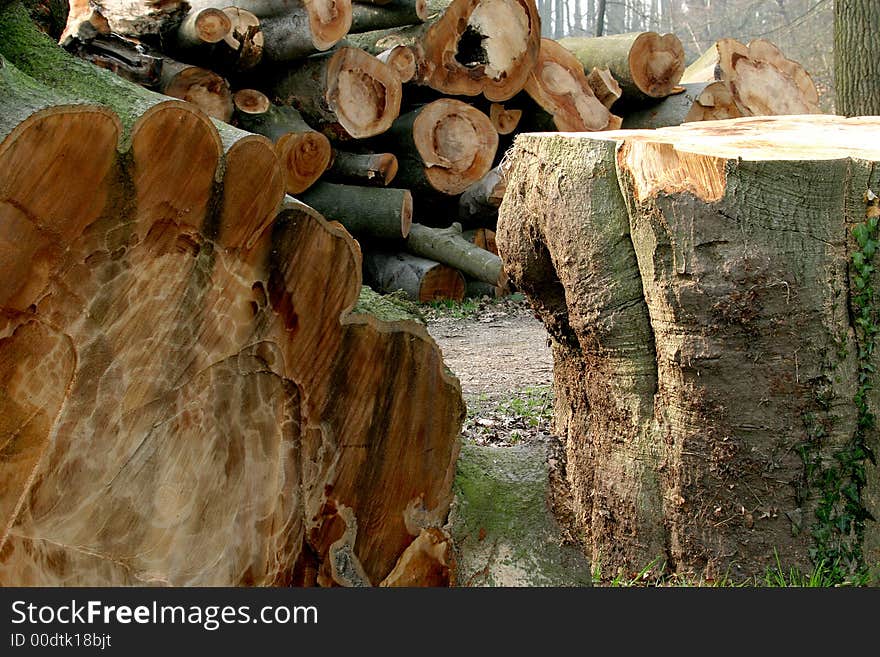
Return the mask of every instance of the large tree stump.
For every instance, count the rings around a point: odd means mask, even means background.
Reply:
[[[4,585],[343,585],[403,582],[438,584],[450,575],[440,544],[449,505],[463,406],[457,382],[446,374],[438,349],[421,325],[379,311],[360,293],[361,251],[346,232],[294,200],[283,204],[283,174],[269,140],[227,127],[221,134],[204,114],[181,102],[161,98],[69,56],[31,30],[20,7],[0,9],[0,53],[22,59],[45,78],[33,79],[0,57],[0,317],[0,582]],[[420,547],[430,535],[437,565],[428,569]],[[114,99],[118,114],[95,103],[105,94]]]
[[[646,131],[605,132],[586,135],[520,135],[511,156],[507,190],[500,209],[497,242],[507,274],[531,299],[551,334],[554,354],[557,428],[566,438],[571,492],[591,555],[606,572],[637,571],[656,558],[672,572],[738,578],[765,573],[777,550],[783,565],[809,571],[822,560],[841,579],[880,562],[880,473],[870,454],[879,448],[874,416],[880,407],[880,390],[872,385],[880,357],[873,343],[880,321],[875,288],[879,280],[870,265],[877,243],[880,120],[875,117],[849,120],[827,116],[734,119]]]

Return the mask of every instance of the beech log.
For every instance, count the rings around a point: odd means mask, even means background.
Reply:
[[[407,237],[411,229],[413,209],[413,199],[409,190],[383,187],[363,187],[322,182],[318,182],[307,190],[299,195],[299,199],[315,209],[328,219],[337,221],[356,237],[369,237],[383,239],[402,239]]]
[[[239,111],[236,116],[236,123],[244,129],[269,138],[273,143],[281,165],[285,173],[285,186],[287,193],[297,195],[309,188],[317,181],[328,167],[332,154],[332,149],[327,137],[307,125],[299,113],[294,108],[287,106],[273,106],[267,102],[268,106],[264,112],[246,111]]]
[[[377,59],[388,65],[396,71],[402,83],[410,82],[414,77],[416,73],[416,57],[413,50],[407,46],[396,46],[376,54]]]
[[[163,58],[158,90],[164,94],[192,103],[210,116],[224,122],[229,122],[233,113],[232,93],[226,80],[211,70],[178,62],[169,58]]]
[[[346,140],[366,138],[385,132],[399,115],[402,92],[401,80],[393,69],[359,48],[343,47],[331,52],[311,56],[300,62],[298,66],[283,73],[274,81],[273,88],[276,102],[295,106],[311,124],[332,139]]]
[[[369,251],[364,254],[364,274],[369,283],[378,290],[388,293],[403,290],[412,302],[423,303],[442,299],[463,300],[465,292],[465,279],[461,272],[446,265],[407,253],[386,253]]]
[[[492,123],[499,135],[507,135],[513,133],[518,126],[522,116],[522,110],[515,108],[506,108],[502,103],[490,103],[489,116]]]
[[[587,81],[594,93],[597,99],[606,107],[610,109],[614,103],[622,96],[622,90],[619,84],[615,79],[608,68],[603,68],[593,67],[587,77]]]
[[[166,0],[162,2],[156,2],[149,0],[70,0],[67,24],[61,38],[62,44],[71,36],[82,36],[80,25],[94,21],[93,13],[97,12],[108,24],[111,32],[132,37],[139,37],[147,35],[156,37],[177,28],[190,10],[190,3],[184,0]]]
[[[506,287],[506,276],[499,256],[479,247],[462,237],[462,229],[460,224],[454,223],[448,228],[443,229],[427,227],[418,223],[412,223],[406,243],[406,250],[421,257],[431,259],[454,268],[471,277],[501,287]]]
[[[844,575],[874,571],[880,559],[880,470],[867,454],[879,449],[877,432],[859,429],[867,408],[880,408],[880,389],[874,381],[880,360],[873,321],[876,309],[865,311],[866,288],[877,289],[878,275],[871,264],[880,209],[875,191],[880,187],[880,118],[801,115],[687,123],[678,127],[571,135],[520,135],[510,156],[509,186],[500,210],[496,240],[506,269],[537,310],[549,332],[553,348],[556,430],[565,438],[572,507],[590,555],[611,572],[635,573],[660,556],[669,574],[741,582],[773,570],[811,572],[821,563],[837,563]]]
[[[401,162],[396,181],[403,187],[452,195],[459,194],[475,181],[480,179],[491,168],[498,146],[498,135],[488,117],[477,109],[459,100],[445,98],[430,103],[400,116],[380,141],[395,152]]]
[[[185,48],[191,48],[207,44],[217,43],[225,38],[232,29],[232,21],[228,15],[220,9],[211,7],[190,11],[183,20],[176,31],[176,39],[178,47]]]
[[[330,182],[335,182],[371,186],[387,186],[395,179],[398,169],[398,162],[396,156],[391,153],[351,153],[338,150],[334,150],[332,162],[323,177]]]
[[[462,237],[466,240],[481,248],[486,250],[498,256],[498,253],[494,230],[486,228],[477,228],[468,230],[462,232]]]
[[[670,95],[654,105],[646,106],[628,113],[623,118],[622,129],[648,129],[678,125],[685,122],[736,118],[741,116],[726,86],[722,83],[714,83],[694,83],[682,85],[685,89],[683,93]]]
[[[592,71],[593,67],[608,68],[622,90],[621,102],[631,106],[637,106],[653,99],[664,97],[672,93],[681,78],[685,68],[685,54],[680,39],[673,34],[660,35],[654,32],[642,32],[596,37],[567,37],[559,40],[559,44],[572,52],[583,65],[584,70]]]
[[[78,57],[109,71],[132,82],[154,89],[159,87],[163,62],[162,58],[138,48],[136,42],[118,35],[108,34],[93,36],[86,40],[77,39],[68,41],[67,50]]]
[[[458,383],[445,372],[438,347],[419,323],[376,318],[362,302],[358,244],[305,205],[283,201],[282,173],[268,139],[216,124],[184,103],[160,97],[67,55],[40,34],[28,34],[20,6],[0,8],[0,13],[0,176],[0,445],[0,584],[7,586],[262,586],[378,584],[387,580],[432,585],[449,583],[419,555],[440,544],[449,507],[464,408]],[[31,77],[12,63],[20,59],[42,78]],[[106,97],[119,114],[96,104]]]
[[[391,0],[381,5],[362,3],[356,0],[352,5],[352,20],[349,32],[353,34],[424,23],[428,16],[428,9],[426,0]]]
[[[503,168],[499,165],[490,170],[487,174],[464,190],[458,201],[458,218],[465,225],[471,225],[490,221],[494,223],[505,192],[507,183]]]
[[[699,59],[686,69],[682,78],[684,83],[723,82],[740,116],[781,115],[820,113],[818,106],[818,93],[812,79],[799,63],[786,58],[776,46],[766,39],[756,39],[745,45],[734,39],[722,39],[709,48]],[[714,94],[720,97],[720,92]],[[726,118],[719,116],[711,118]]]
[[[560,131],[584,132],[607,129],[612,116],[606,105],[597,99],[584,71],[584,67],[574,55],[554,40],[543,38],[537,61],[525,84],[524,90],[538,105],[553,116],[555,126]],[[616,124],[611,124],[613,128],[620,127]]]

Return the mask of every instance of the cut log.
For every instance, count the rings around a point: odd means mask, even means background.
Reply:
[[[179,25],[176,32],[176,41],[179,48],[191,48],[200,46],[204,44],[213,44],[225,39],[232,29],[232,19],[221,9],[210,7],[190,11]]]
[[[337,221],[356,237],[363,236],[384,239],[402,239],[408,236],[412,222],[413,204],[410,190],[382,187],[362,187],[322,182],[317,183],[299,195],[299,199],[319,212],[328,219]]]
[[[584,67],[574,55],[554,40],[542,38],[538,59],[524,86],[526,93],[543,109],[553,116],[555,126],[560,131],[571,131],[578,132],[603,130],[608,128],[612,115],[606,106],[597,99],[584,73]]]
[[[679,125],[684,122],[737,118],[741,116],[726,85],[718,82],[713,83],[695,83],[683,85],[685,89],[683,93],[670,95],[656,104],[637,109],[626,114],[623,118],[622,129],[649,129]]]
[[[506,189],[506,178],[502,167],[498,166],[492,169],[482,178],[468,187],[461,195],[458,202],[458,216],[464,225],[470,225],[495,219]]]
[[[352,42],[368,51],[379,52],[398,45],[412,46],[418,59],[417,72],[413,82],[427,86],[443,94],[475,96],[481,94],[491,101],[503,101],[512,97],[522,89],[538,55],[540,36],[540,21],[534,0],[453,0],[444,11],[431,14],[423,26],[373,32],[350,36]]]
[[[93,36],[86,40],[77,39],[68,41],[67,50],[78,57],[109,71],[132,82],[154,89],[158,88],[163,64],[162,57],[154,55],[137,46],[136,42],[117,35],[109,34]]]
[[[287,193],[296,195],[311,187],[321,176],[329,165],[332,155],[332,150],[329,140],[322,134],[309,127],[294,108],[286,106],[274,106],[270,104],[265,112],[241,111],[236,115],[236,123],[245,130],[265,136],[273,142],[275,150],[285,174],[285,186]]]
[[[416,73],[416,57],[413,50],[407,46],[396,46],[376,54],[377,59],[388,65],[397,72],[402,83],[410,82],[414,77]]]
[[[522,116],[522,110],[515,108],[506,108],[502,103],[490,103],[489,116],[492,123],[499,135],[507,135],[513,133],[519,124]]]
[[[720,81],[724,83],[741,116],[781,115],[819,113],[818,102],[818,93],[812,79],[799,63],[786,58],[775,45],[764,39],[756,39],[745,45],[733,39],[722,39],[716,43],[685,71],[681,81],[687,83],[710,82]]]
[[[637,106],[651,99],[662,98],[671,94],[681,78],[685,68],[685,54],[680,39],[673,34],[660,35],[654,32],[642,32],[596,37],[567,37],[559,40],[559,44],[572,52],[582,64],[584,69],[591,71],[594,67],[608,68],[622,90],[621,102],[631,106]]]
[[[352,17],[350,33],[360,33],[418,24],[425,22],[428,16],[427,0],[391,0],[381,5],[371,4],[364,4],[358,1],[352,2]]]
[[[304,205],[292,202],[277,211],[283,195],[282,175],[268,140],[229,128],[225,135],[242,135],[231,148],[207,117],[181,102],[164,100],[58,51],[49,60],[38,55],[48,41],[24,58],[61,86],[57,92],[3,63],[0,80],[0,340],[0,584],[7,586],[242,586],[352,583],[355,571],[362,582],[377,584],[393,573],[413,572],[414,540],[446,522],[464,409],[457,382],[445,372],[439,351],[422,326],[351,311],[359,299],[361,261],[356,243]],[[0,9],[0,51],[11,60],[20,56],[19,7]],[[121,116],[69,94],[75,90],[98,95],[115,88]],[[427,584],[445,583],[426,569]]]
[[[67,24],[61,38],[62,44],[71,36],[81,35],[80,25],[93,21],[93,13],[96,12],[106,20],[112,33],[133,37],[139,37],[147,35],[157,37],[177,27],[190,10],[190,4],[184,0],[166,0],[162,2],[156,2],[149,0],[70,0],[70,9]]]
[[[264,39],[259,18],[252,13],[240,8],[226,6],[223,11],[229,18],[232,25],[231,29],[221,42],[209,51],[210,60],[222,70],[237,72],[250,70],[259,64],[263,55]]]
[[[498,147],[498,135],[487,116],[475,108],[458,100],[445,98],[427,104],[399,117],[380,141],[395,151],[401,164],[397,178],[398,184],[404,187],[450,195],[460,194],[471,184],[486,174],[491,167]]]
[[[166,57],[163,60],[158,90],[163,94],[189,102],[198,107],[208,115],[221,121],[229,122],[233,113],[232,93],[226,80],[211,70],[178,62]]]
[[[566,440],[572,499],[587,547],[612,572],[635,572],[661,554],[670,572],[742,581],[779,565],[810,573],[818,563],[845,564],[834,571],[839,580],[880,561],[879,468],[866,456],[879,447],[877,436],[860,428],[866,413],[880,405],[880,390],[873,381],[880,354],[874,347],[877,308],[862,290],[878,285],[871,261],[878,229],[875,189],[880,185],[880,119],[810,116],[732,119],[644,131],[603,132],[586,135],[521,135],[510,157],[509,186],[500,210],[497,239],[502,259],[515,285],[527,294],[549,330],[553,346],[556,428]]]
[[[618,82],[616,81],[608,68],[603,68],[593,67],[587,77],[587,81],[594,93],[596,97],[605,107],[610,109],[615,102],[622,96],[622,90]]]
[[[331,30],[324,25],[315,25],[316,16],[305,7],[292,9],[282,16],[267,17],[260,19],[264,40],[264,49],[263,56],[267,62],[284,62],[300,59],[316,52],[327,50],[340,41],[348,31],[348,25],[345,21],[335,20]],[[344,6],[350,9],[350,4]]]
[[[295,106],[311,124],[333,139],[345,140],[366,138],[385,132],[399,115],[402,92],[400,79],[392,68],[359,48],[343,47],[331,52],[312,56],[302,61],[297,67],[282,74],[274,81],[273,88],[277,103]]]
[[[412,223],[406,243],[406,249],[413,254],[448,265],[473,278],[501,287],[506,287],[506,278],[500,258],[496,255],[479,247],[463,238],[460,224],[454,223],[448,228],[442,229],[425,226],[418,223]]]
[[[466,277],[466,281],[465,298],[481,298],[486,297],[493,298],[497,298],[505,296],[504,290],[497,286],[485,282],[472,279]]]
[[[69,4],[70,10],[67,15],[59,40],[65,47],[71,46],[75,41],[86,43],[98,35],[107,36],[113,34],[110,24],[106,18],[93,6],[81,0],[71,0]],[[70,13],[74,14],[72,19]]]
[[[469,242],[498,256],[498,253],[494,230],[486,228],[477,228],[462,232],[462,237]]]
[[[396,156],[391,153],[352,153],[336,150],[333,154],[332,163],[323,176],[327,181],[372,186],[388,186],[394,179],[398,170],[398,162]]]
[[[372,287],[383,292],[390,293],[402,289],[411,301],[421,303],[444,299],[460,301],[464,298],[465,288],[465,280],[461,272],[453,268],[428,259],[418,257],[408,253],[397,253],[365,252],[364,257],[364,276]]]
[[[233,103],[236,112],[248,115],[256,115],[263,114],[269,111],[271,107],[271,103],[266,95],[258,90],[254,89],[240,89],[233,94]]]

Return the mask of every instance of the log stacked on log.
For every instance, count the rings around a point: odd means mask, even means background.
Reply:
[[[681,42],[675,34],[642,33],[554,40],[540,37],[540,21],[534,0],[202,0],[156,5],[145,0],[73,0],[63,44],[71,51],[144,86],[196,104],[210,116],[271,139],[285,169],[285,191],[347,226],[366,251],[384,255],[373,262],[410,263],[400,252],[459,270],[469,289],[508,291],[509,286],[471,276],[454,249],[427,255],[408,238],[410,224],[447,229],[456,221],[464,228],[494,230],[504,187],[502,159],[518,133],[533,131],[588,132],[634,127],[655,127],[734,116],[815,111],[815,88],[803,69],[762,39],[745,46],[725,38],[686,70]],[[383,291],[400,278],[392,273],[374,278],[374,266],[364,270],[367,281]],[[424,300],[426,289],[442,297],[443,285],[408,286],[413,300]],[[440,269],[407,264],[408,272],[436,273]],[[456,277],[447,276],[449,295],[460,294]],[[471,268],[480,268],[482,255],[476,251]]]

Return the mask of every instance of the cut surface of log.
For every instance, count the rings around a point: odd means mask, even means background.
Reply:
[[[232,93],[226,80],[211,70],[174,61],[166,57],[162,61],[159,89],[163,94],[192,103],[210,116],[227,123],[232,117],[233,109]]]
[[[211,44],[219,42],[227,36],[232,29],[232,22],[228,15],[220,9],[209,7],[190,11],[179,25],[176,34],[177,44],[184,48],[197,46],[203,44]]]
[[[416,57],[412,48],[405,46],[396,46],[376,54],[377,58],[391,67],[397,72],[402,83],[410,82],[414,77],[416,73]]]
[[[465,292],[465,278],[458,270],[429,259],[423,258],[407,253],[385,253],[368,251],[364,255],[364,272],[367,279],[375,289],[390,293],[402,289],[412,302],[423,303],[441,299],[463,300]]]
[[[606,106],[597,98],[583,70],[583,66],[575,56],[554,40],[543,38],[537,62],[526,82],[524,89],[532,99],[553,117],[554,123],[559,131],[572,131],[577,132],[602,130],[608,128],[612,115]]]
[[[513,133],[519,124],[522,116],[522,110],[517,108],[506,108],[502,103],[491,103],[489,111],[489,116],[492,123],[499,135],[507,135]]]
[[[451,195],[459,194],[473,182],[480,179],[490,169],[498,147],[498,135],[487,116],[472,106],[455,99],[443,98],[416,109],[400,117],[383,138],[383,143],[393,144],[402,163],[398,173],[398,180],[405,186],[431,190]]]
[[[662,554],[671,572],[758,579],[777,562],[807,572],[821,560],[840,563],[839,578],[878,563],[880,475],[866,454],[879,448],[877,437],[858,428],[866,405],[877,408],[880,397],[873,384],[876,356],[873,333],[853,318],[877,313],[861,289],[877,280],[863,249],[877,234],[876,196],[880,130],[878,117],[850,119],[819,114],[688,123],[678,127],[572,135],[521,135],[510,158],[509,184],[499,214],[497,241],[505,267],[517,287],[529,296],[549,331],[553,345],[556,428],[565,437],[573,503],[591,556],[630,572]],[[859,464],[839,466],[854,455]]]
[[[655,32],[642,32],[596,37],[567,37],[559,40],[559,44],[572,52],[582,64],[585,70],[592,71],[593,67],[608,68],[622,89],[622,99],[637,105],[649,98],[661,98],[670,94],[681,78],[685,68],[685,54],[680,39],[673,34],[661,35]]]
[[[462,237],[473,244],[494,254],[497,255],[498,253],[494,230],[486,228],[477,228],[462,232]]]
[[[391,153],[353,153],[337,150],[333,154],[332,162],[323,176],[330,182],[377,186],[388,186],[394,179],[398,170],[398,162],[396,156]]]
[[[236,117],[237,123],[243,129],[268,137],[273,143],[281,165],[285,172],[285,186],[287,193],[295,195],[304,191],[317,181],[328,167],[332,156],[332,148],[327,137],[308,126],[299,113],[294,108],[287,106],[273,106],[267,100],[267,109],[261,112],[251,110],[239,112]]]
[[[259,114],[263,114],[271,109],[271,103],[266,95],[255,89],[240,89],[233,94],[233,103],[236,111],[250,115]]]
[[[367,187],[319,182],[299,195],[299,199],[317,210],[328,219],[338,221],[350,232],[356,236],[366,236],[384,239],[402,239],[408,236],[412,222],[413,200],[409,190],[383,187]]]
[[[0,583],[7,586],[264,585],[349,584],[357,572],[364,583],[379,584],[393,572],[410,571],[416,547],[398,564],[422,531],[442,526],[450,504],[463,407],[457,382],[445,372],[439,351],[422,326],[410,321],[389,322],[353,309],[359,300],[361,263],[357,243],[305,205],[290,200],[278,211],[284,194],[282,173],[268,139],[229,128],[220,133],[209,118],[184,103],[148,93],[66,54],[55,46],[54,67],[33,48],[25,59],[48,76],[63,75],[58,91],[4,63],[0,68],[0,344],[0,490]],[[18,9],[0,9],[0,54],[18,57],[19,33],[6,31]],[[122,116],[74,96],[76,90],[99,95],[112,88]]]
[[[159,35],[178,26],[190,10],[190,4],[184,0],[169,0],[161,2],[153,2],[149,0],[71,0],[67,25],[61,39],[62,43],[68,35],[79,33],[79,24],[91,19],[92,12],[96,10],[108,23],[112,32],[128,36]]]
[[[720,81],[726,86],[740,116],[787,115],[819,113],[818,93],[812,79],[799,63],[785,57],[775,45],[766,39],[756,39],[746,44],[730,38],[719,40],[696,61],[687,68],[681,80],[686,83],[711,82]]]
[[[622,94],[622,90],[620,86],[613,76],[608,68],[603,68],[593,67],[587,76],[587,80],[597,99],[605,106],[610,109],[615,102],[619,99]]]
[[[506,287],[506,278],[500,258],[496,255],[463,238],[461,224],[453,223],[449,228],[439,229],[413,223],[410,229],[406,244],[406,249],[416,255],[448,265],[476,279],[501,287]]]
[[[296,107],[313,125],[331,137],[339,139],[366,138],[385,132],[400,113],[402,90],[400,79],[393,69],[359,48],[343,47],[332,52],[315,55],[304,60],[295,68],[281,75],[274,83],[274,92],[278,102]]]

